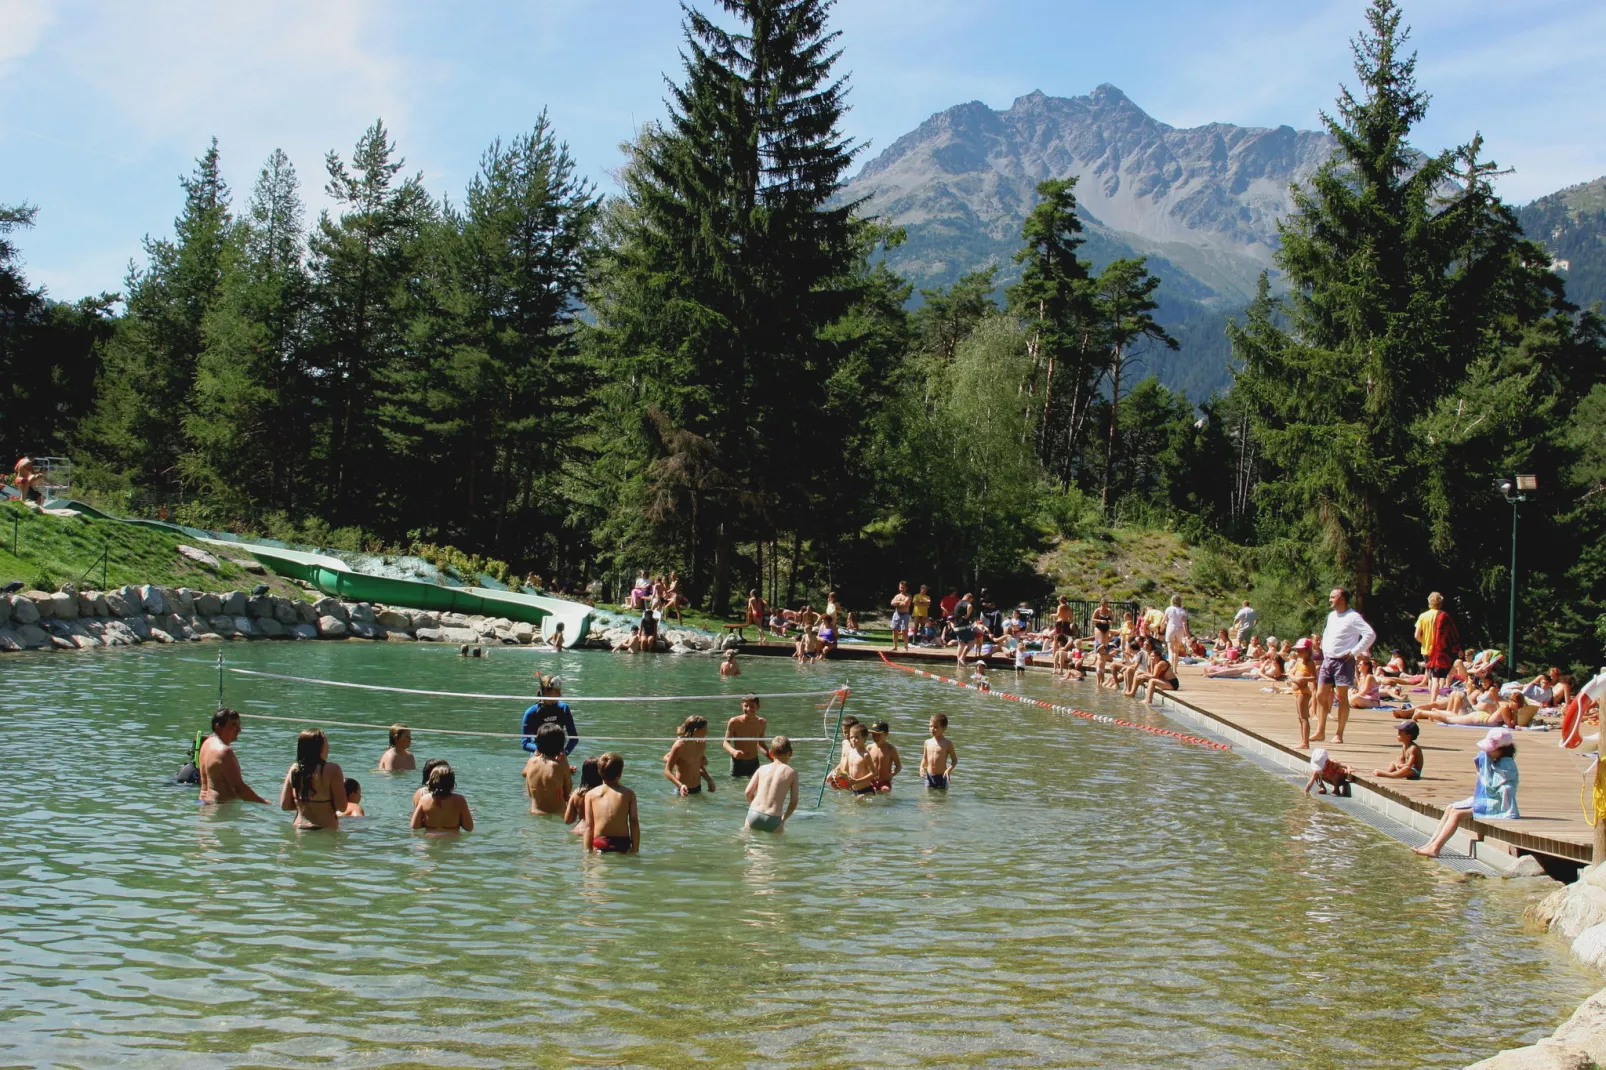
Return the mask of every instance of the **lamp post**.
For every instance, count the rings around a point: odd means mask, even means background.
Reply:
[[[1517,676],[1517,658],[1515,645],[1517,589],[1517,550],[1518,504],[1528,501],[1528,492],[1537,491],[1537,476],[1530,474],[1517,474],[1514,481],[1508,480],[1497,481],[1496,486],[1512,507],[1513,517],[1511,548],[1510,591],[1508,618],[1508,672],[1513,679]]]

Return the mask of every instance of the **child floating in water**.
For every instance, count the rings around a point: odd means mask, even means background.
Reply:
[[[930,737],[923,745],[920,772],[928,789],[947,790],[951,773],[957,764],[957,751],[952,741],[946,738],[948,719],[946,715],[939,713],[931,718],[929,723]]]
[[[558,724],[542,724],[536,732],[536,751],[527,761],[522,773],[530,803],[530,813],[547,814],[561,814],[564,810],[572,786],[572,771],[564,751],[567,740],[567,732]]]
[[[584,831],[584,799],[591,790],[601,786],[602,780],[597,757],[588,757],[582,762],[579,788],[569,796],[565,806],[564,822],[573,826],[572,830],[575,835],[582,835]]]
[[[665,756],[664,775],[675,787],[677,795],[686,796],[700,793],[705,780],[710,794],[717,789],[707,769],[706,746],[707,718],[692,714],[677,730],[677,740]]]
[[[416,760],[410,751],[411,737],[410,730],[404,725],[398,723],[392,725],[389,731],[389,747],[383,754],[378,765],[379,771],[409,771],[416,768]]]
[[[772,761],[758,770],[751,778],[745,793],[750,805],[746,818],[746,827],[763,832],[779,832],[797,807],[799,794],[799,780],[797,772],[790,765],[793,748],[788,736],[775,736],[769,745],[768,752]]]
[[[598,757],[598,768],[603,784],[586,793],[584,800],[584,831],[582,836],[587,852],[616,853],[638,853],[641,846],[636,794],[619,783],[625,763],[620,756],[609,752]]]
[[[472,831],[474,823],[471,811],[464,796],[455,793],[455,774],[449,764],[443,761],[429,771],[425,793],[415,807],[410,824],[410,828],[437,831]]]
[[[345,778],[344,786],[347,802],[346,808],[340,813],[340,817],[355,818],[363,818],[367,816],[361,804],[361,786],[355,778]]]
[[[1416,741],[1420,730],[1419,726],[1414,720],[1396,723],[1397,737],[1401,745],[1401,755],[1385,769],[1374,770],[1374,776],[1386,778],[1420,780],[1424,761],[1423,751]]]
[[[870,728],[871,743],[869,753],[874,766],[875,776],[874,786],[878,792],[891,792],[893,778],[901,772],[901,759],[897,750],[890,742],[889,737],[890,730],[887,721],[877,721]]]
[[[1349,768],[1330,758],[1326,750],[1318,747],[1313,753],[1310,762],[1312,771],[1304,790],[1308,794],[1312,786],[1317,786],[1319,794],[1327,794],[1330,785],[1335,795],[1348,798],[1351,794],[1352,773]]]
[[[741,675],[741,670],[736,660],[738,652],[734,649],[726,651],[719,670],[719,675],[723,677],[732,677]]]

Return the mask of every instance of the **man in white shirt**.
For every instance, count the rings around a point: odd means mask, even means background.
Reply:
[[[1328,615],[1321,642],[1323,657],[1317,678],[1318,687],[1316,699],[1318,722],[1312,741],[1324,740],[1327,714],[1337,691],[1337,725],[1333,742],[1341,744],[1349,713],[1349,692],[1355,681],[1355,654],[1368,653],[1376,638],[1375,631],[1358,612],[1350,608],[1346,588],[1334,588],[1329,597],[1332,610]]]
[[[1241,608],[1235,615],[1233,622],[1233,645],[1243,647],[1245,637],[1253,634],[1255,626],[1258,621],[1258,613],[1252,608],[1249,600],[1245,600]]]
[[[1174,595],[1171,599],[1171,604],[1164,612],[1165,644],[1173,659],[1187,654],[1186,641],[1190,636],[1189,629],[1189,615],[1182,606],[1181,595]]]

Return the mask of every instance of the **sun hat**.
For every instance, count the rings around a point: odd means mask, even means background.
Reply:
[[[1302,637],[1294,643],[1293,649],[1298,650],[1310,649],[1312,645],[1311,640],[1307,637]]]
[[[1329,762],[1329,756],[1327,751],[1323,748],[1317,748],[1312,754],[1310,760],[1310,765],[1313,771],[1318,773],[1322,771]]]
[[[1487,754],[1513,743],[1514,738],[1510,729],[1502,727],[1492,729],[1477,744],[1478,748]]]

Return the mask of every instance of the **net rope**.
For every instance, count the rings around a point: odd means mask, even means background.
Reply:
[[[299,717],[286,717],[242,712],[241,721],[258,720],[318,726],[357,728],[388,732],[395,725],[366,723]],[[408,726],[407,731],[413,734],[437,734],[504,739],[523,739],[528,734],[520,732],[511,733]],[[578,737],[584,742],[676,742],[684,737],[634,736],[613,736],[585,734]],[[772,737],[707,737],[707,742],[725,741],[769,743]],[[832,742],[828,737],[788,737],[794,742]]]

